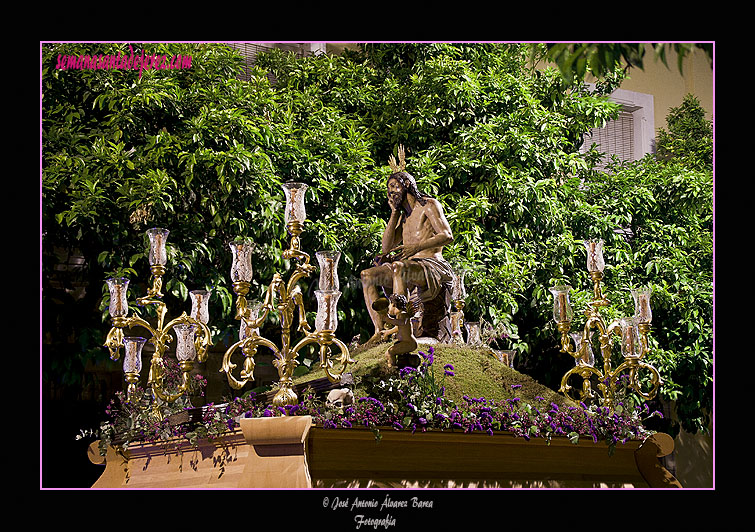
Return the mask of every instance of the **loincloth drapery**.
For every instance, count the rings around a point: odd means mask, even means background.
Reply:
[[[424,273],[426,287],[422,288],[417,286],[420,298],[423,302],[435,299],[444,287],[453,281],[453,271],[449,263],[443,259],[431,258],[412,258],[408,261],[421,265]],[[410,278],[408,287],[411,291],[413,283]]]

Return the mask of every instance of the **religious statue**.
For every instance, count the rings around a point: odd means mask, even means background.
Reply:
[[[435,199],[419,191],[414,177],[405,170],[405,154],[403,146],[398,147],[399,162],[391,155],[389,162],[392,172],[387,181],[387,196],[391,214],[382,238],[381,254],[376,257],[373,266],[361,272],[364,296],[375,330],[368,343],[382,340],[382,332],[387,321],[386,314],[372,307],[381,296],[387,299],[392,295],[401,296],[423,315],[415,327],[414,336],[427,336],[443,341],[450,339],[449,316],[453,275],[451,266],[442,255],[443,247],[453,241],[453,235],[440,203]],[[402,347],[407,348],[411,345],[410,341]]]

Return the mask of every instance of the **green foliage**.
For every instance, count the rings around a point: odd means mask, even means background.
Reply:
[[[385,161],[399,143],[407,146],[407,170],[416,177],[419,188],[442,202],[455,238],[444,253],[451,262],[469,270],[466,316],[514,332],[524,370],[551,386],[571,362],[558,352],[548,287],[561,282],[573,285],[575,304],[584,303],[590,291],[581,239],[605,239],[608,295],[623,314],[631,310],[628,287],[647,283],[654,287],[653,361],[662,369],[667,397],[678,399],[686,426],[703,427],[711,404],[712,179],[709,172],[648,160],[599,173],[590,170],[599,153],[579,153],[583,134],[615,117],[619,109],[602,94],[619,79],[612,73],[596,93],[573,89],[556,70],[533,71],[528,65],[530,47],[523,45],[373,44],[337,57],[325,55],[301,58],[278,51],[260,55],[249,82],[238,79],[242,62],[236,52],[223,45],[149,44],[154,53],[191,55],[192,68],[176,71],[56,71],[57,54],[126,53],[128,45],[64,44],[43,47],[43,215],[45,268],[54,268],[53,249],[78,247],[87,260],[90,286],[101,286],[108,275],[126,272],[147,281],[144,230],[153,225],[169,228],[169,298],[182,305],[190,288],[210,288],[213,334],[234,334],[227,242],[242,235],[255,240],[253,297],[259,297],[275,271],[285,271],[282,181],[308,182],[307,223],[301,246],[310,253],[332,247],[342,252],[339,337],[365,336],[371,328],[358,276],[378,252],[387,213],[385,181],[390,171]],[[102,290],[94,290],[98,298],[92,306],[104,314]],[[630,227],[635,236],[628,240],[616,230]]]
[[[672,159],[694,169],[705,170],[713,170],[713,130],[712,121],[706,119],[705,111],[693,95],[687,94],[679,107],[670,109],[666,119],[668,130],[660,129],[656,140],[658,155],[667,159]]]
[[[583,82],[587,74],[591,73],[604,82],[620,71],[625,73],[632,68],[644,68],[646,54],[651,55],[654,60],[660,60],[668,67],[667,52],[671,50],[676,54],[678,71],[683,74],[683,60],[697,48],[707,56],[712,68],[713,58],[713,43],[552,43],[544,45],[532,45],[532,56],[555,63],[565,80],[571,85]]]

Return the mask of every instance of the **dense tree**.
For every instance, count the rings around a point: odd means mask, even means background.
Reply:
[[[608,285],[616,288],[613,299],[625,312],[630,304],[627,285],[655,282],[661,310],[654,347],[672,393],[679,394],[682,358],[709,355],[708,313],[694,313],[711,299],[706,277],[695,273],[711,267],[712,250],[703,245],[710,238],[711,184],[705,174],[649,160],[639,165],[616,166],[611,174],[591,170],[600,154],[582,145],[584,133],[614,117],[619,109],[602,94],[610,85],[600,85],[596,93],[572,87],[556,70],[531,70],[527,45],[375,44],[342,55],[299,58],[278,51],[260,56],[248,82],[238,79],[242,63],[234,51],[222,45],[148,45],[150,53],[191,56],[191,68],[171,71],[56,70],[58,55],[129,53],[128,45],[47,45],[43,51],[43,243],[45,279],[56,264],[52,251],[77,247],[86,260],[89,286],[86,298],[77,302],[91,318],[77,324],[80,358],[107,356],[101,348],[104,277],[118,272],[147,277],[143,230],[157,225],[170,228],[170,296],[180,306],[189,288],[206,287],[213,289],[213,331],[219,337],[233,333],[227,241],[239,235],[256,241],[254,294],[259,295],[274,272],[286,268],[279,251],[286,245],[280,182],[295,179],[309,184],[307,228],[302,245],[311,252],[334,247],[343,253],[340,336],[346,339],[369,330],[358,274],[378,251],[387,212],[384,183],[390,171],[385,161],[399,143],[408,147],[407,168],[417,179],[420,189],[442,201],[456,239],[445,254],[453,263],[468,270],[467,316],[500,325],[509,333],[504,345],[521,351],[522,368],[552,386],[569,361],[556,351],[557,338],[550,316],[549,285],[564,281],[579,289],[574,300],[583,302],[589,289],[580,239],[601,238],[607,241]],[[710,401],[701,400],[684,416],[698,421]],[[705,372],[691,391],[709,398]],[[51,379],[58,378],[60,367],[49,367]],[[631,227],[634,238],[616,230]]]

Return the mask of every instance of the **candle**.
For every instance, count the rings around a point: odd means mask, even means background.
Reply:
[[[480,322],[466,322],[465,327],[467,331],[467,344],[475,346],[482,344],[480,333]]]
[[[195,326],[187,324],[179,324],[174,327],[176,334],[177,343],[176,348],[176,358],[180,361],[193,361],[196,357],[196,350],[194,342],[195,330]]]
[[[464,284],[464,278],[467,272],[463,270],[459,270],[454,272],[453,278],[452,293],[452,299],[455,301],[459,301],[464,300],[466,296],[466,292]]]
[[[623,356],[628,357],[635,358],[640,356],[640,349],[639,332],[635,320],[632,318],[624,318],[620,320],[622,336],[622,352]]]
[[[566,321],[567,317],[567,299],[565,293],[559,293],[558,296],[559,320],[560,321]]]
[[[650,288],[645,288],[643,289],[639,289],[631,290],[635,305],[635,318],[640,323],[650,323],[652,320],[652,313],[650,305],[650,300],[652,289]]]
[[[587,268],[589,272],[603,272],[605,265],[603,257],[603,240],[600,239],[596,240],[587,240],[583,241],[587,251]]]
[[[567,285],[559,285],[550,288],[549,291],[554,295],[553,314],[553,319],[558,323],[572,321],[573,313],[568,296],[572,286]]]
[[[323,291],[336,291],[340,289],[340,285],[337,272],[338,263],[341,254],[337,251],[318,251],[316,254],[320,267],[319,289]]]

